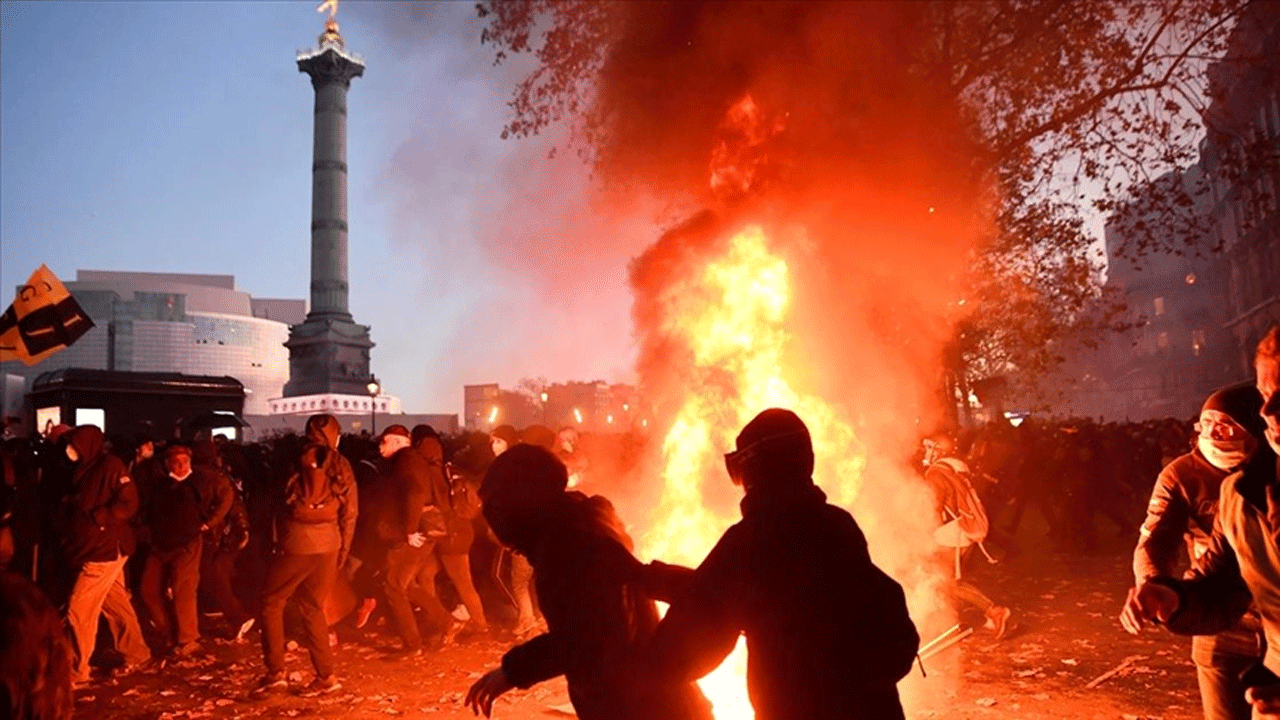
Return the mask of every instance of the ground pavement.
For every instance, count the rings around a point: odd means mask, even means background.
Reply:
[[[930,676],[903,682],[911,717],[997,720],[1020,718],[1192,719],[1200,714],[1188,639],[1175,638],[1156,628],[1135,639],[1121,631],[1116,618],[1130,580],[1126,542],[1120,542],[1096,556],[1028,555],[978,570],[973,579],[992,596],[1014,608],[1019,629],[1000,643],[983,629],[926,665]],[[338,649],[338,674],[345,688],[330,696],[308,699],[287,694],[252,700],[248,693],[263,670],[255,630],[248,643],[207,642],[207,655],[171,663],[160,669],[115,680],[97,680],[77,693],[77,718],[303,718],[472,717],[460,702],[470,684],[498,660],[505,646],[492,642],[458,645],[413,662],[388,663],[378,647],[346,640]],[[503,720],[567,717],[568,700],[562,680],[512,693],[497,701],[493,717]],[[304,652],[291,651],[287,665],[301,683],[312,676]],[[1090,682],[1117,668],[1117,672],[1089,687]],[[380,637],[380,645],[393,644],[389,637]]]

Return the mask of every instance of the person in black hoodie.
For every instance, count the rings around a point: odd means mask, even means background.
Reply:
[[[526,556],[536,572],[535,584],[549,630],[506,652],[499,667],[482,676],[469,690],[464,702],[475,712],[489,716],[495,699],[512,688],[524,688],[564,674],[575,713],[583,720],[650,720],[710,720],[710,705],[691,680],[662,680],[643,667],[641,651],[658,622],[653,589],[661,584],[652,579],[664,566],[645,567],[631,553],[631,541],[608,499],[566,491],[568,476],[565,466],[546,448],[520,443],[499,456],[489,468],[480,489],[483,514],[500,541]]]
[[[309,417],[306,426],[306,444],[296,462],[294,474],[289,478],[274,522],[278,549],[270,564],[262,594],[262,640],[266,673],[253,692],[257,694],[286,689],[284,611],[286,603],[293,597],[304,620],[303,645],[308,649],[316,674],[314,680],[302,691],[305,696],[332,693],[343,687],[334,676],[334,656],[328,641],[328,626],[323,607],[351,548],[358,512],[358,493],[353,472],[347,460],[338,451],[341,427],[337,418],[327,413]]]
[[[77,570],[67,609],[67,621],[72,630],[78,655],[74,672],[75,682],[86,682],[89,677],[89,660],[94,651],[100,615],[106,616],[118,650],[125,656],[126,667],[141,665],[150,660],[151,654],[144,641],[123,575],[124,566],[134,547],[134,537],[129,522],[138,509],[138,495],[122,461],[105,451],[103,432],[95,426],[83,425],[70,431],[66,449],[67,457],[76,464],[70,495],[63,502],[64,549],[69,565]]]
[[[812,479],[814,455],[807,427],[792,411],[769,408],[748,423],[736,438],[736,451],[725,455],[730,478],[745,488],[741,521],[728,529],[672,603],[650,643],[649,660],[658,676],[687,682],[713,671],[733,649],[741,633],[747,638],[747,688],[758,720],[803,720],[854,717],[867,720],[902,720],[904,714],[895,684],[910,671],[920,642],[900,585],[872,563],[864,535],[850,513],[829,503]]]

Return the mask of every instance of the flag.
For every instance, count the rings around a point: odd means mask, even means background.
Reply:
[[[19,288],[15,300],[0,317],[0,361],[19,360],[29,366],[34,365],[72,344],[95,325],[57,277],[43,264],[31,276],[26,284]]]

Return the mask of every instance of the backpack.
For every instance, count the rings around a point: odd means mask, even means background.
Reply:
[[[451,475],[449,480],[450,490],[450,501],[453,514],[460,519],[471,521],[480,516],[482,505],[477,488],[467,480],[466,475]]]
[[[988,534],[990,527],[989,520],[982,503],[969,478],[969,467],[962,461],[952,458],[943,458],[933,463],[928,471],[935,479],[945,483],[949,491],[943,509],[948,521],[935,532],[935,538],[939,544],[949,547],[966,547],[974,543],[981,544]]]
[[[305,524],[317,524],[336,523],[338,518],[339,500],[332,490],[337,480],[336,458],[330,456],[335,450],[319,445],[313,445],[304,450],[299,460],[299,466],[286,483],[286,507],[289,520]]]

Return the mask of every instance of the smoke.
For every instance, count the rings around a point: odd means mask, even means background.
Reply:
[[[940,383],[944,345],[964,311],[971,258],[986,236],[991,199],[977,181],[983,168],[963,106],[946,91],[946,83],[918,72],[920,56],[929,46],[926,3],[837,3],[621,3],[617,9],[618,34],[602,66],[595,103],[585,122],[602,182],[626,184],[702,209],[660,237],[632,263],[633,318],[638,346],[637,371],[646,394],[658,406],[658,437],[670,429],[691,395],[743,400],[753,392],[715,377],[733,373],[733,359],[709,364],[696,358],[688,339],[672,329],[700,272],[726,254],[731,239],[749,227],[761,227],[773,253],[786,259],[793,295],[785,326],[790,338],[780,375],[798,394],[799,410],[818,440],[841,438],[840,427],[852,428],[854,438],[843,449],[819,442],[818,481],[834,499],[851,508],[865,531],[875,560],[906,586],[926,640],[951,621],[939,593],[945,575],[936,558],[933,499],[908,464],[922,432],[934,429],[944,417]],[[702,481],[704,501],[729,518],[734,490],[713,467]],[[743,418],[707,411],[716,439],[732,438]]]
[[[565,140],[555,133],[523,142],[500,140],[510,90],[532,65],[523,57],[495,66],[492,49],[479,43],[482,25],[471,3],[360,3],[359,9],[393,54],[375,64],[396,69],[370,73],[362,82],[401,82],[404,106],[388,110],[411,118],[402,137],[389,139],[390,157],[377,191],[389,215],[390,243],[406,261],[405,270],[420,274],[418,295],[405,300],[419,310],[380,320],[378,362],[402,364],[424,384],[426,397],[455,399],[465,383],[499,382],[511,388],[523,377],[542,376],[553,380],[630,379],[633,341],[626,320],[630,298],[626,284],[627,263],[650,237],[635,203],[593,192],[589,168],[570,153],[551,155]],[[425,333],[436,346],[423,358],[420,339]]]

